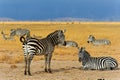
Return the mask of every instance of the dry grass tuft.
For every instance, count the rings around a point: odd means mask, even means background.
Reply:
[[[14,69],[18,67],[14,64],[9,67],[12,69]]]
[[[4,54],[0,54],[0,62],[3,62],[8,61],[10,57],[8,55]]]
[[[23,56],[14,56],[12,57],[11,57],[9,61],[7,63],[11,64],[20,63],[24,61],[24,60]]]

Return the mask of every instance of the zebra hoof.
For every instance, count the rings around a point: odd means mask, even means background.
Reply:
[[[29,76],[32,76],[30,73]]]
[[[25,73],[24,71],[24,75],[27,75],[26,71]]]
[[[51,69],[48,69],[48,73],[52,73]]]
[[[46,68],[45,71],[46,72],[48,72]]]
[[[30,72],[27,73],[29,74],[27,75],[32,76]]]

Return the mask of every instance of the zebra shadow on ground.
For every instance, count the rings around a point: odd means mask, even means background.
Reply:
[[[120,68],[118,68],[111,70],[106,70],[108,69],[102,70],[90,69],[83,69],[83,67],[79,67],[78,69],[80,70],[89,71],[115,71],[120,70]]]
[[[68,67],[64,68],[54,69],[52,69],[52,73],[60,72],[69,73],[71,69],[72,70],[76,70],[74,69],[80,70],[80,67]],[[36,74],[47,73],[45,71],[37,71],[32,74]]]
[[[72,70],[77,70],[90,71],[113,71],[120,70],[120,68],[118,68],[114,70],[85,70],[81,67],[67,67],[65,68],[53,69],[52,68],[52,73],[60,72],[69,73],[71,69]],[[46,73],[44,70],[42,71],[37,71],[32,74],[37,74]]]

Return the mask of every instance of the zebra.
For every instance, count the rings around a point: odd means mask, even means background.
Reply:
[[[84,47],[80,47],[82,48],[79,48],[79,54],[78,52],[79,62],[82,62],[83,69],[86,70],[110,70],[117,69],[118,68],[118,64],[117,60],[113,59],[115,58],[109,57],[91,57],[91,55],[86,51]]]
[[[63,46],[70,47],[77,47],[78,49],[78,43],[74,41],[65,41],[65,44],[63,45],[59,44],[59,46]]]
[[[25,36],[29,37],[30,35],[30,30],[26,29],[16,28],[18,29],[11,29],[10,32],[10,38],[12,39],[15,35],[19,37],[27,35]]]
[[[111,44],[110,40],[104,39],[94,39],[96,38],[92,35],[89,35],[88,40],[87,42],[90,43],[90,42],[94,45],[110,45]]]
[[[46,37],[41,39],[29,37],[28,38],[20,37],[20,41],[23,43],[23,47],[25,62],[25,69],[24,73],[26,76],[28,71],[28,75],[31,75],[30,69],[30,65],[32,60],[35,54],[36,55],[44,55],[45,59],[45,72],[51,73],[52,72],[50,66],[52,55],[53,52],[56,45],[58,45],[60,42],[60,44],[64,44],[65,40],[64,30],[57,30],[51,33]]]
[[[15,29],[11,29],[10,32],[10,36],[8,37],[4,36],[7,34],[4,34],[3,30],[1,33],[3,35],[3,39],[6,40],[14,40],[14,36],[18,36],[19,37],[27,35],[25,36],[28,37],[30,36],[30,31],[28,29],[24,29],[19,28]]]
[[[4,40],[12,40],[14,39],[10,37],[6,37],[7,33],[6,35],[2,30],[1,32],[2,36]]]

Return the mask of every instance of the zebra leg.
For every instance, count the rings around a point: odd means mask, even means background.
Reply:
[[[26,73],[27,67],[27,60],[28,62],[26,55],[25,57],[25,68],[24,75],[27,75],[27,71]]]
[[[45,72],[47,72],[47,55],[48,54],[44,55],[45,57]]]
[[[30,70],[30,65],[32,60],[34,56],[33,54],[30,54],[28,60],[28,75],[32,76]]]
[[[50,52],[47,57],[48,71],[50,73],[52,73],[50,66],[51,62],[52,54]]]

